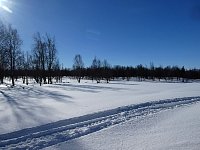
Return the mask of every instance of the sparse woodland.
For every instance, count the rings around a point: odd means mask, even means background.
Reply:
[[[176,80],[182,82],[187,82],[190,80],[200,79],[200,69],[187,69],[183,67],[185,66],[180,67],[176,66],[172,66],[162,67],[163,66],[155,67],[151,62],[150,67],[139,65],[135,67],[131,66],[113,66],[109,64],[107,60],[101,60],[96,57],[93,59],[90,67],[85,67],[84,62],[80,54],[75,55],[75,56],[72,68],[67,68],[61,67],[59,60],[57,56],[56,39],[48,34],[42,36],[40,33],[36,33],[33,38],[33,42],[34,48],[30,51],[24,51],[20,48],[23,43],[17,30],[10,25],[0,24],[0,83],[3,84],[4,82],[4,78],[8,78],[11,79],[13,87],[15,84],[15,80],[19,78],[23,78],[23,83],[28,85],[29,79],[35,79],[36,82],[41,85],[44,84],[53,84],[53,79],[57,82],[61,82],[63,76],[67,76],[71,77],[76,78],[79,83],[81,82],[81,79],[90,79],[98,83],[104,80],[108,83],[112,80],[118,78],[129,80],[133,77],[140,81],[149,80],[159,80],[171,81]]]

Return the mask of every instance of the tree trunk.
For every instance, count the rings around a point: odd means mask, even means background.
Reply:
[[[28,85],[28,76],[26,76],[26,85]]]
[[[3,77],[0,78],[0,83],[3,84]]]
[[[80,83],[81,78],[78,78],[78,83]]]
[[[14,76],[12,74],[11,80],[12,78],[12,86],[16,85],[15,84],[14,80]]]

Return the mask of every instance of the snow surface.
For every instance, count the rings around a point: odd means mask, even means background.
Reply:
[[[68,119],[48,124],[32,128],[22,130],[6,134],[0,135],[0,148],[5,149],[39,149],[43,148],[76,138],[110,127],[125,122],[129,120],[141,118],[146,116],[170,109],[178,107],[188,106],[192,104],[196,103],[200,101],[200,97],[188,97],[184,98],[171,99],[144,103],[135,105],[125,106],[105,111],[87,115],[70,119]]]
[[[46,148],[48,150],[58,150],[62,149],[73,150],[119,150],[146,150],[144,149],[153,150],[189,150],[200,150],[200,116],[199,118],[200,110],[200,102],[189,106],[176,108],[172,110],[168,110],[153,114],[147,116],[139,119],[134,119],[110,128],[105,129],[73,140],[53,146]]]
[[[145,102],[165,99],[182,97],[199,96],[200,83],[156,83],[150,82],[118,81],[114,81],[109,84],[103,83],[97,84],[90,81],[82,81],[83,83],[79,84],[75,81],[67,79],[66,83],[50,85],[43,85],[42,87],[33,84],[28,86],[22,85],[14,88],[4,87],[0,86],[0,111],[4,113],[0,113],[0,133],[6,133],[26,128],[40,125],[60,120],[84,115],[89,114],[100,111],[107,110],[123,106]]]
[[[172,83],[125,81],[113,81],[108,84],[104,83],[96,84],[84,79],[80,85],[75,80],[65,79],[64,83],[40,86],[35,84],[23,85],[19,82],[16,87],[12,88],[8,85],[0,85],[0,149],[18,148],[37,149],[52,145],[88,134],[90,138],[90,134],[105,128],[109,127],[108,130],[113,128],[112,126],[117,124],[120,127],[119,123],[125,122],[136,119],[136,123],[138,117],[144,117],[150,114],[160,115],[165,110],[172,109],[183,105],[190,105],[199,101],[199,95],[200,83]],[[90,145],[92,149],[98,148]],[[103,132],[104,130],[97,133],[97,134]],[[103,149],[105,147],[99,147]]]

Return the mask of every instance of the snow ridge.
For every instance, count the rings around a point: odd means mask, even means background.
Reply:
[[[66,141],[85,135],[92,133],[111,126],[139,117],[144,117],[147,115],[161,111],[174,108],[192,104],[200,101],[200,96],[198,97],[188,97],[172,99],[162,100],[149,102],[133,105],[125,106],[114,109],[91,114],[64,120],[40,126],[35,127],[0,135],[0,149],[40,149]]]

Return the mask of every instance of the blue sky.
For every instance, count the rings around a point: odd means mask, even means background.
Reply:
[[[107,59],[110,64],[115,65],[134,65],[142,64],[147,66],[152,62],[157,66],[175,65],[184,66],[188,68],[200,68],[200,2],[197,0],[0,0],[3,4],[9,8],[12,12],[7,11],[0,7],[0,19],[7,23],[11,23],[13,27],[17,28],[23,40],[23,50],[31,50],[33,42],[32,38],[34,33],[39,32],[43,34],[48,33],[55,37],[60,60],[66,67],[71,67],[73,63],[73,59],[76,54],[81,54],[85,63],[85,66],[89,66],[95,56],[101,59]]]

